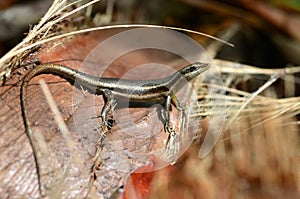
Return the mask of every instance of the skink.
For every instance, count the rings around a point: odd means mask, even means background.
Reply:
[[[175,93],[181,89],[186,83],[199,75],[209,68],[210,64],[197,62],[186,66],[177,72],[176,72],[164,78],[152,80],[132,80],[113,78],[108,78],[92,76],[75,70],[66,66],[52,63],[42,64],[28,72],[23,81],[21,88],[21,109],[26,132],[33,150],[33,152],[36,164],[38,164],[36,150],[33,144],[31,127],[25,103],[26,92],[29,81],[34,77],[43,74],[50,74],[58,76],[66,80],[71,84],[78,88],[87,90],[93,94],[102,95],[105,101],[101,114],[103,126],[107,128],[108,124],[107,116],[109,111],[113,109],[119,100],[124,99],[134,102],[159,102],[165,103],[165,122],[164,127],[167,132],[172,133],[173,131],[169,123],[170,114],[169,110],[172,103],[178,110],[181,110],[179,103],[175,95]],[[38,175],[39,177],[39,170],[38,165],[36,165]]]
[[[107,115],[113,106],[114,107],[119,99],[127,99],[133,102],[166,102],[166,118],[165,127],[166,131],[170,131],[169,120],[169,110],[171,103],[177,108],[179,108],[179,103],[175,95],[175,93],[183,87],[186,82],[191,80],[209,68],[209,64],[197,62],[185,67],[179,71],[165,78],[153,80],[132,80],[113,78],[108,78],[92,76],[62,65],[50,63],[48,64],[43,64],[31,70],[24,79],[21,89],[21,101],[22,113],[27,133],[29,133],[30,122],[28,121],[27,110],[25,104],[25,98],[27,86],[30,80],[34,77],[43,74],[50,74],[58,76],[66,80],[73,85],[76,81],[75,87],[82,88],[94,94],[101,95],[104,97],[106,102],[102,110],[101,115],[104,125],[107,125]]]

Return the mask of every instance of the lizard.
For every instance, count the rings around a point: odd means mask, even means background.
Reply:
[[[80,89],[84,89],[94,94],[103,96],[105,102],[101,112],[103,130],[104,128],[109,126],[107,115],[115,106],[119,100],[126,99],[132,102],[152,102],[163,103],[165,104],[164,108],[165,118],[164,130],[170,134],[174,134],[174,130],[170,126],[170,108],[172,103],[180,112],[181,108],[175,94],[189,81],[190,81],[205,71],[211,66],[207,63],[195,62],[184,67],[178,71],[166,77],[152,80],[132,80],[116,78],[110,78],[93,76],[73,69],[63,65],[54,63],[45,63],[39,65],[27,73],[22,83],[20,96],[21,106],[21,110],[26,133],[32,148],[36,166],[38,178],[40,174],[38,165],[37,152],[33,142],[31,126],[28,116],[28,111],[26,107],[26,93],[27,87],[31,79],[42,74],[50,74],[61,77],[73,85]],[[41,192],[41,184],[39,180],[39,187]],[[96,161],[94,157],[94,165]]]

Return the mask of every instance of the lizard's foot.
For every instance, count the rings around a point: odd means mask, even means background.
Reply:
[[[112,116],[110,118],[103,122],[102,123],[101,127],[99,128],[105,129],[107,127],[109,131],[111,128],[112,128],[115,122],[115,121]],[[94,119],[102,118],[103,121],[103,117],[100,115],[98,115],[91,118]]]
[[[169,124],[166,124],[164,128],[166,133],[167,132],[170,134],[175,133],[175,131],[172,127],[171,128]]]

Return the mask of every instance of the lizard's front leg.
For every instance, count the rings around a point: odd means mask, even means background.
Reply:
[[[169,133],[170,134],[174,132],[173,128],[170,125],[170,115],[171,101],[171,97],[169,94],[166,99],[165,106],[165,111],[164,109],[165,117],[165,123],[164,127],[165,131]]]
[[[172,135],[173,134],[175,133],[174,129],[171,127],[170,122],[170,112],[171,104],[173,104],[176,108],[177,110],[182,111],[182,109],[179,104],[179,102],[176,96],[174,95],[176,94],[170,94],[172,95],[168,95],[166,99],[165,106],[165,123],[164,127],[165,131]]]
[[[169,133],[169,136],[167,141],[166,148],[167,150],[172,149],[175,140],[176,134],[175,130],[171,127],[170,120],[170,112],[171,104],[173,104],[179,112],[180,111],[184,113],[183,109],[181,108],[178,100],[174,93],[171,93],[171,94],[167,96],[165,104],[165,123],[164,127],[165,131]]]

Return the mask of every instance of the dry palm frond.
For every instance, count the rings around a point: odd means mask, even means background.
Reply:
[[[62,27],[65,21],[72,21],[72,19],[77,17],[80,15],[79,11],[101,0],[94,0],[77,7],[78,3],[82,2],[83,0],[72,1],[62,0],[55,0],[47,12],[36,26],[33,27],[29,32],[26,38],[20,43],[16,46],[0,59],[0,76],[2,80],[10,76],[11,71],[18,67],[18,66],[29,54],[33,50],[37,47],[44,43],[50,38],[58,34],[63,34],[63,29]]]
[[[211,119],[221,117],[223,120],[216,122],[210,122],[209,125],[217,129],[207,133],[205,137],[203,147],[205,148],[205,152],[200,150],[199,155],[200,157],[204,157],[212,150],[214,145],[218,142],[222,132],[227,129],[230,129],[240,121],[245,122],[251,115],[251,122],[248,123],[250,129],[267,124],[273,121],[280,121],[279,127],[280,126],[296,125],[300,123],[293,120],[300,114],[300,97],[294,97],[278,99],[275,92],[274,82],[280,80],[284,80],[285,88],[289,88],[286,94],[291,95],[291,91],[295,91],[295,87],[298,83],[297,74],[300,70],[300,67],[295,67],[283,69],[263,69],[255,67],[222,60],[214,60],[217,69],[223,78],[224,84],[207,83],[202,85],[198,91],[198,102],[194,108],[194,112],[190,117],[200,117],[205,118],[207,117]],[[263,74],[265,81],[257,90],[251,93],[237,89],[236,84],[246,84],[244,80],[254,79],[258,76],[261,78]],[[208,93],[209,89],[216,89],[219,91],[214,93]],[[223,136],[223,142],[231,137],[224,138]],[[239,133],[248,132],[248,128],[244,131]],[[210,145],[210,147],[206,148],[206,144]]]
[[[226,110],[219,110],[219,113],[227,111],[228,126],[234,121],[238,120],[241,113],[248,113],[258,111],[268,112],[271,117],[280,117],[283,113],[289,112],[290,116],[293,117],[300,113],[300,108],[299,97],[294,97],[279,99],[264,96],[260,95],[264,91],[272,88],[272,84],[279,79],[285,80],[285,84],[291,87],[298,84],[296,74],[300,72],[300,67],[293,67],[278,69],[264,69],[223,60],[214,60],[213,62],[216,66],[217,70],[227,79],[233,80],[228,82],[224,81],[224,85],[217,85],[211,84],[210,87],[217,88],[227,95],[221,93],[214,95],[207,95],[203,90],[199,90],[198,97],[200,101],[195,108],[195,111],[192,117],[201,116],[205,117],[214,114],[219,114],[215,112],[208,111],[211,104],[205,102],[212,100],[221,99],[225,101],[226,105]],[[264,75],[268,80],[255,91],[256,92],[250,93],[234,88],[235,84],[237,84],[236,79],[239,83],[243,83],[245,76],[247,76],[246,80],[253,79],[258,75]],[[271,107],[267,106],[271,103]],[[278,105],[274,107],[274,103]],[[295,80],[292,83],[291,80]]]

